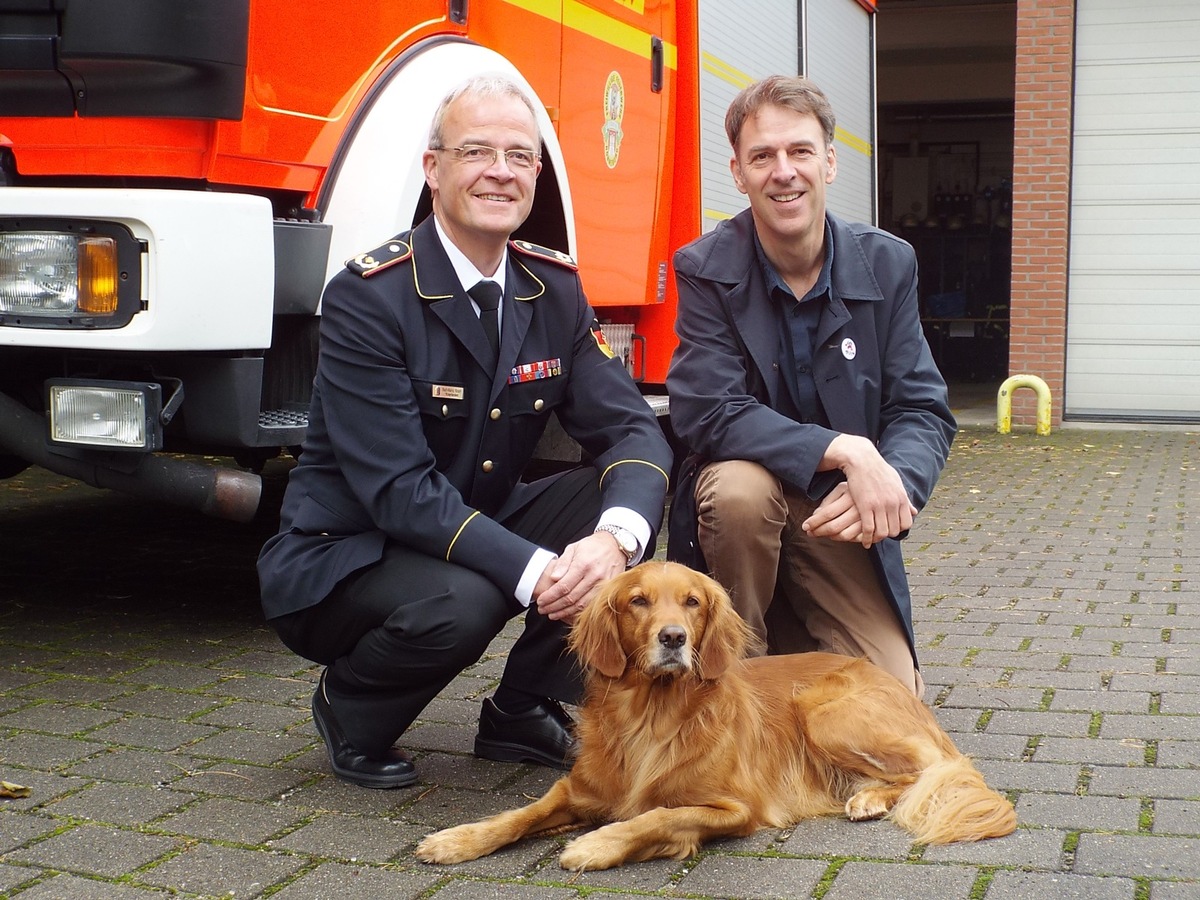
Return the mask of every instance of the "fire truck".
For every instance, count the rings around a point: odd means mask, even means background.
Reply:
[[[263,462],[302,444],[315,365],[322,288],[347,260],[421,221],[431,209],[420,163],[435,105],[455,85],[473,74],[507,73],[530,94],[545,140],[534,211],[516,236],[573,255],[608,338],[658,413],[666,412],[664,381],[675,338],[672,251],[745,206],[732,184],[722,118],[730,100],[741,87],[774,72],[803,72],[827,90],[838,116],[839,177],[830,194],[830,208],[849,219],[875,219],[874,0],[342,0],[335,4],[283,0],[5,0],[0,5],[0,477],[34,464],[75,478],[241,520],[254,516]],[[212,465],[195,455],[233,458],[237,465]]]

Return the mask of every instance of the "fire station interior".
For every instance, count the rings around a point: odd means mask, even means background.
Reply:
[[[918,253],[921,315],[932,351],[949,384],[954,407],[992,399],[1007,373],[1011,240],[1011,197],[1016,16],[1016,0],[879,0],[877,17],[878,225],[908,240]]]

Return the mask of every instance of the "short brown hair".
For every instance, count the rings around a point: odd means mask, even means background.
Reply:
[[[802,76],[773,75],[748,86],[739,93],[729,106],[725,119],[725,129],[732,148],[736,154],[741,131],[747,119],[766,106],[773,105],[791,109],[803,115],[813,115],[822,126],[827,147],[833,142],[836,122],[832,107],[824,93],[810,80]]]

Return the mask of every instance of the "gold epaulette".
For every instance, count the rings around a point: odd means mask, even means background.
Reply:
[[[525,255],[555,263],[574,271],[578,270],[577,263],[573,257],[564,252],[548,248],[523,240],[510,240],[510,246],[517,251]]]
[[[370,251],[356,255],[345,263],[347,268],[364,278],[371,276],[386,268],[409,258],[412,254],[412,248],[410,244],[400,238],[396,237]]]

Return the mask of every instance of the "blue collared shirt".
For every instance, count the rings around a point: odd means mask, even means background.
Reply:
[[[781,321],[781,356],[785,380],[796,405],[795,410],[780,410],[801,423],[815,423],[827,426],[828,420],[817,393],[813,370],[817,329],[822,311],[831,294],[831,275],[834,253],[832,231],[826,219],[824,230],[825,257],[815,285],[799,300],[767,258],[755,233],[755,248],[759,263]]]

